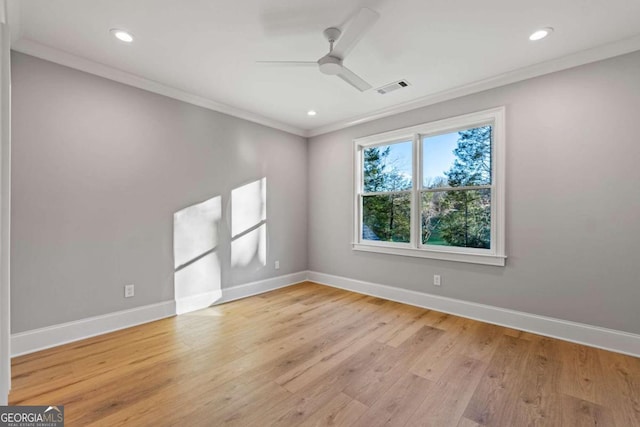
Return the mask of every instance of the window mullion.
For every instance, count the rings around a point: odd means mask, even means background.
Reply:
[[[469,186],[447,187],[443,187],[425,188],[420,191],[422,192],[437,192],[460,191],[476,190],[487,189],[491,189],[495,186],[491,185],[477,185],[473,186]]]
[[[371,196],[392,195],[412,194],[413,190],[402,190],[398,191],[392,191],[372,192],[364,192],[359,195],[363,196]]]
[[[363,165],[364,159],[363,148],[356,144],[356,154],[354,160],[354,169],[356,185],[355,185],[354,216],[355,217],[353,242],[362,242],[363,205],[364,177],[364,169]]]
[[[420,191],[422,184],[421,161],[421,148],[419,142],[420,138],[419,134],[413,134],[413,170],[412,177],[413,181],[412,194],[411,217],[410,243],[413,248],[418,248],[420,245],[421,226],[420,219],[420,204],[419,200],[420,196]]]

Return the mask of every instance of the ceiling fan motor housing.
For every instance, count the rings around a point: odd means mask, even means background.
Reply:
[[[333,43],[338,40],[341,34],[341,30],[335,27],[329,27],[323,31],[323,34],[327,40],[331,43]]]
[[[318,60],[319,67],[320,71],[324,74],[331,75],[336,75],[340,73],[343,69],[342,60],[339,58],[328,55]]]

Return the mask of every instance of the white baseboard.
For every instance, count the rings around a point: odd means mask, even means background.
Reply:
[[[307,271],[295,273],[258,281],[223,289],[218,291],[182,298],[177,301],[169,301],[93,317],[14,334],[11,337],[11,349],[12,357],[18,356],[76,341],[157,320],[175,315],[208,307],[213,304],[218,304],[266,292],[283,287],[289,286],[307,280]]]
[[[12,357],[25,354],[168,317],[176,314],[179,304],[181,310],[202,309],[212,304],[219,304],[289,286],[307,280],[326,285],[451,314],[603,349],[640,357],[640,335],[548,317],[408,290],[389,286],[321,273],[304,271],[222,289],[219,295],[214,292],[181,299],[180,301],[170,301],[94,317],[15,334],[11,338]]]
[[[216,304],[224,303],[243,298],[271,291],[277,289],[289,286],[306,281],[308,277],[308,271],[302,271],[300,272],[294,273],[263,280],[253,282],[222,289],[222,297]]]
[[[14,334],[11,337],[11,349],[12,357],[18,356],[99,335],[172,316],[175,314],[175,301],[170,301],[158,303],[88,318]]]
[[[257,281],[200,294],[187,297],[176,300],[176,314],[182,314],[206,308],[210,306],[219,304],[263,293],[280,288],[292,285],[307,280],[308,271],[303,271],[272,278]]]
[[[516,329],[625,354],[640,358],[640,335],[543,316],[434,295],[363,281],[311,271],[308,275],[308,280],[314,282],[407,304],[417,306]]]

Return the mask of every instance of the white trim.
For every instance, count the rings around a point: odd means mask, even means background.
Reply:
[[[352,185],[352,199],[353,203],[352,219],[353,217],[355,222],[352,231],[353,229],[352,241],[355,242],[359,241],[362,235],[363,231],[362,225],[363,221],[362,210],[362,199],[359,195],[360,188],[363,188],[363,181],[362,166],[364,159],[364,151],[362,147],[355,144],[355,150],[353,150],[353,163],[354,185]]]
[[[640,357],[640,335],[549,317],[434,295],[363,281],[332,275],[310,271],[307,280],[321,284],[425,308],[452,314],[463,317],[568,341],[638,357]]]
[[[312,129],[306,132],[306,137],[313,137],[409,111],[498,87],[563,70],[629,53],[640,50],[640,34],[632,37],[604,45],[581,51],[558,58],[514,70],[492,77],[432,94],[410,101],[386,108],[356,116]]]
[[[285,287],[308,280],[316,283],[382,298],[402,303],[452,314],[463,317],[603,349],[630,355],[640,358],[640,335],[574,322],[481,304],[358,280],[311,271],[300,272],[223,289],[223,297],[215,303],[223,303]],[[161,303],[118,312],[16,334],[12,335],[12,348],[14,357],[125,328],[172,316],[175,312],[174,300]]]
[[[422,196],[421,189],[423,184],[422,179],[423,171],[421,165],[423,164],[422,153],[422,145],[420,141],[420,134],[414,133],[412,140],[412,185],[410,221],[410,242],[415,246],[419,246],[421,242],[421,210],[421,200]]]
[[[299,136],[306,137],[307,132],[296,127],[238,108],[223,104],[207,98],[197,95],[136,75],[57,49],[41,44],[25,38],[22,38],[13,43],[12,49],[16,51],[89,73],[121,83],[175,99],[211,110],[280,130]]]
[[[228,288],[224,288],[220,291],[208,293],[180,299],[180,301],[168,301],[65,323],[14,334],[11,337],[12,358],[18,356],[96,336],[165,318],[175,315],[179,305],[184,309],[191,311],[208,307],[213,303],[218,304],[266,292],[298,283],[307,280],[307,271],[295,273],[253,282]]]
[[[355,163],[354,190],[355,208],[353,218],[353,250],[376,252],[401,256],[408,256],[498,266],[505,266],[505,207],[504,198],[506,146],[505,120],[506,108],[503,106],[367,136],[354,139],[354,152],[359,161]],[[491,192],[491,249],[484,249],[428,245],[422,243],[420,237],[421,233],[420,200],[424,191],[422,180],[422,138],[481,126],[491,126],[493,130],[491,145],[491,185],[467,187],[445,187],[434,190],[439,191],[489,188]],[[406,191],[412,194],[410,228],[411,237],[409,243],[403,243],[366,240],[362,237],[363,210],[362,208],[364,196],[405,193],[397,191],[365,193],[363,187],[363,151],[367,148],[396,143],[408,139],[411,134],[412,146],[412,172],[413,185],[411,190]]]
[[[215,305],[259,294],[305,281],[307,277],[306,271],[294,273],[234,286],[211,292],[204,293],[183,298],[176,299],[176,313],[178,315],[206,308]]]
[[[431,105],[532,78],[629,53],[640,50],[640,35],[581,51],[565,56],[514,70],[495,76],[443,91],[382,109],[349,118],[308,130],[305,130],[237,108],[229,106],[138,76],[89,60],[65,52],[21,37],[20,28],[12,25],[14,42],[12,47],[14,50],[97,75],[126,84],[236,117],[288,132],[300,136],[310,138]],[[19,2],[13,1],[9,11],[15,16],[19,16]],[[20,19],[9,16],[11,23]]]
[[[14,334],[11,337],[12,358],[18,356],[53,347],[134,326],[173,316],[175,312],[175,304],[173,300],[116,312],[37,329]]]
[[[389,143],[410,141],[414,140],[416,134],[423,136],[437,135],[486,125],[493,124],[497,121],[501,121],[504,127],[506,107],[500,106],[483,110],[429,122],[357,138],[353,141],[359,146],[366,147],[372,147]]]
[[[352,243],[352,249],[358,251],[380,253],[391,255],[404,256],[434,259],[447,261],[460,262],[496,266],[505,266],[507,257],[502,255],[495,255],[479,253],[466,253],[445,251],[436,249],[419,249],[407,247],[400,247],[396,245],[389,244],[385,245],[385,242],[375,244],[361,243]]]
[[[6,405],[8,400],[8,393],[11,388],[11,368],[10,353],[11,349],[10,336],[10,217],[11,211],[10,207],[11,201],[11,135],[10,124],[11,110],[10,87],[10,28],[6,22],[7,6],[5,0],[0,0],[0,7],[2,11],[2,21],[0,25],[0,159],[0,299],[0,405]]]
[[[308,275],[308,271],[303,271],[295,273],[280,276],[263,280],[257,281],[222,289],[222,298],[215,304],[220,304],[251,296],[257,295],[277,289],[289,286],[303,282],[307,280]]]

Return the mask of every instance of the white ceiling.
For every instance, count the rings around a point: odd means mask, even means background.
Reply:
[[[574,55],[589,49],[600,52],[602,57],[640,49],[640,0],[483,0],[237,0],[13,0],[9,9],[9,23],[13,27],[13,49],[46,57],[78,57],[111,67],[229,107],[230,112],[302,134],[314,134],[385,111],[396,111],[393,107],[440,96],[467,88],[485,88],[477,82],[497,81],[504,76],[526,75],[526,70],[545,70],[539,64],[553,62],[556,69],[576,64],[556,59],[571,56],[578,63],[598,59],[598,55]],[[345,60],[345,65],[376,87],[405,78],[412,84],[409,88],[381,96],[373,90],[361,93],[334,76],[323,75],[316,68],[285,68],[255,64],[260,60],[316,60],[328,52],[328,45],[321,33],[327,26],[343,26],[361,7],[371,7],[382,16]],[[108,30],[115,27],[127,29],[135,35],[134,44],[127,45],[114,39]],[[535,29],[548,26],[556,28],[552,36],[538,42],[529,42],[528,37]],[[306,111],[316,109],[317,117],[307,117]]]

